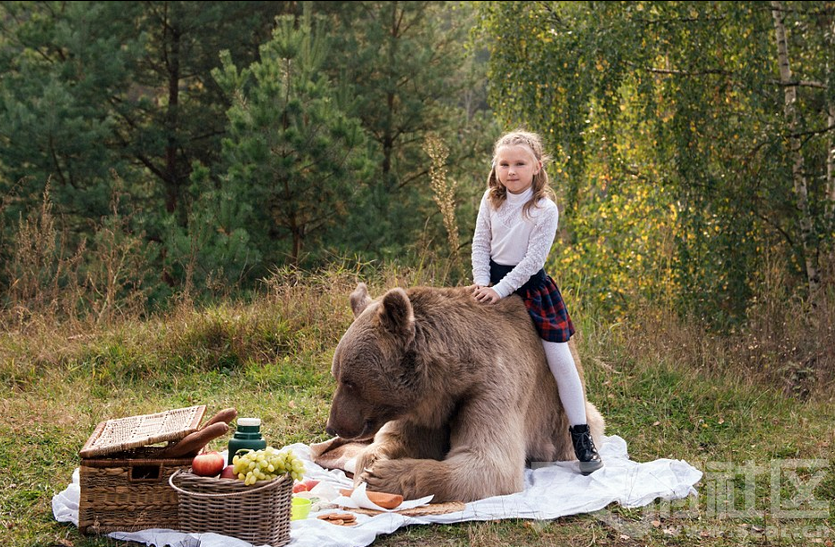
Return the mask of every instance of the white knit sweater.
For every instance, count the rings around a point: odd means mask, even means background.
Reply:
[[[530,187],[526,192],[516,195],[508,192],[506,201],[497,210],[492,207],[488,198],[489,190],[482,197],[472,244],[473,283],[480,285],[490,285],[490,259],[501,265],[516,267],[492,288],[503,298],[511,294],[543,267],[556,235],[559,214],[556,204],[550,199],[542,199],[525,215],[522,208],[532,197],[534,191]]]

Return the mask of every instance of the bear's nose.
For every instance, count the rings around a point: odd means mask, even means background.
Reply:
[[[326,425],[325,430],[328,434],[334,436],[338,436],[338,433],[336,428],[334,425],[334,420],[332,414],[328,417]]]

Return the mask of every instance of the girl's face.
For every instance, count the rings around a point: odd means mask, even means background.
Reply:
[[[531,187],[534,175],[538,174],[541,168],[541,162],[537,160],[529,147],[522,145],[501,146],[497,151],[495,159],[495,172],[500,183],[512,194],[520,194],[526,191]]]

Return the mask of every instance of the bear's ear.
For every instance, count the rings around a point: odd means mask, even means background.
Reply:
[[[355,318],[361,314],[372,300],[368,293],[367,287],[365,283],[358,283],[357,288],[350,294],[350,303]]]
[[[415,337],[415,321],[411,303],[405,291],[400,288],[395,288],[387,292],[382,299],[382,304],[378,311],[378,316],[381,324],[386,330],[395,335],[404,337],[408,345]]]

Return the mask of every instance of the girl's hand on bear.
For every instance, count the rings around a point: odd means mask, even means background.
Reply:
[[[490,287],[482,287],[474,286],[476,287],[473,292],[473,294],[476,300],[481,303],[492,304],[498,302],[501,298],[495,290]]]

